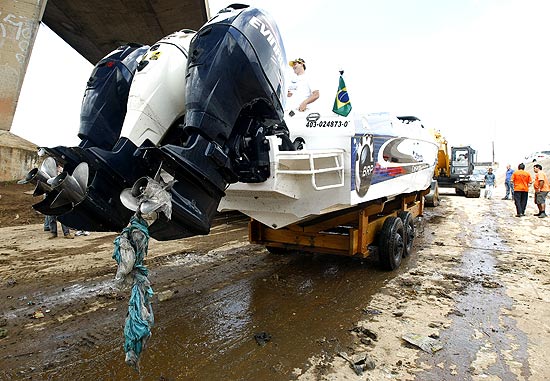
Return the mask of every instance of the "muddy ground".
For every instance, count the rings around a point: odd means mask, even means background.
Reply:
[[[321,255],[271,255],[263,247],[247,244],[247,219],[235,214],[219,216],[210,236],[167,242],[151,241],[146,263],[156,295],[154,300],[155,326],[147,348],[140,361],[140,374],[124,365],[123,330],[129,292],[113,282],[116,265],[111,257],[115,233],[95,233],[70,239],[48,239],[41,226],[42,218],[31,210],[30,188],[0,183],[0,379],[63,380],[291,380],[546,380],[550,378],[550,320],[550,257],[548,246],[550,219],[534,218],[535,206],[530,198],[526,217],[516,218],[512,201],[502,200],[503,188],[497,188],[494,200],[470,199],[445,194],[439,207],[426,209],[425,215],[416,221],[417,235],[413,253],[396,272],[381,271],[374,257],[365,260]],[[359,376],[344,357],[353,362],[366,359]],[[405,338],[416,338],[428,346],[410,344]],[[254,336],[260,334],[269,339],[260,346]]]

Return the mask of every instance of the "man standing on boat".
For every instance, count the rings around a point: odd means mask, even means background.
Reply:
[[[293,69],[295,75],[291,80],[287,94],[287,109],[293,112],[296,110],[303,112],[307,109],[308,105],[316,101],[319,97],[319,90],[316,90],[311,84],[308,76],[305,72],[306,68],[305,61],[301,58],[297,58],[297,59],[290,61],[289,64]]]

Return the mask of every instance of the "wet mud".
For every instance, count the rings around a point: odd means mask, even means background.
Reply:
[[[224,379],[239,380],[260,380],[291,379],[295,368],[307,367],[309,358],[320,351],[333,354],[346,349],[351,340],[349,331],[364,313],[361,308],[371,295],[381,288],[388,278],[396,275],[379,270],[377,261],[368,261],[332,256],[294,254],[282,256],[268,254],[264,247],[245,245],[226,254],[224,262],[215,265],[201,266],[190,272],[168,263],[151,274],[150,279],[167,278],[173,279],[165,288],[176,292],[174,298],[154,306],[156,320],[152,338],[141,360],[141,379],[200,380]],[[123,311],[117,311],[118,325],[103,328],[112,330],[113,336],[110,340],[83,352],[81,362],[65,364],[44,373],[50,379],[87,379],[89,373],[101,379],[123,379],[137,376],[123,362],[121,327],[124,318]],[[265,332],[270,339],[263,345],[258,344],[254,336]]]
[[[365,259],[298,253],[275,255],[247,242],[247,219],[237,214],[220,216],[209,236],[170,242],[151,242],[147,263],[154,292],[155,327],[141,360],[139,374],[124,364],[123,329],[130,291],[113,282],[116,265],[111,258],[114,235],[96,233],[71,240],[47,241],[38,224],[2,228],[0,268],[2,312],[0,327],[6,333],[0,340],[0,379],[57,380],[375,380],[546,380],[548,356],[543,349],[549,344],[546,322],[550,261],[536,249],[550,236],[549,223],[525,219],[514,220],[511,203],[443,195],[442,207],[427,209],[423,218],[417,219],[414,252],[395,272],[381,271],[375,256]],[[412,333],[435,339],[442,349],[429,354],[401,338]],[[346,359],[359,357],[372,359],[372,368],[357,376]],[[160,294],[169,295],[166,301],[157,299]]]
[[[511,252],[511,248],[506,245],[504,238],[499,235],[498,223],[495,219],[486,218],[470,226],[457,237],[458,243],[466,247],[457,265],[462,281],[461,289],[454,308],[451,312],[452,323],[448,329],[442,331],[440,339],[446,349],[431,355],[423,354],[420,359],[433,367],[429,371],[416,374],[419,379],[428,381],[451,380],[467,380],[479,373],[475,366],[478,354],[486,350],[490,357],[481,361],[488,372],[501,380],[517,380],[517,376],[511,369],[506,360],[513,356],[519,366],[519,376],[529,379],[530,373],[527,363],[527,337],[516,325],[514,320],[500,314],[502,309],[512,310],[513,299],[506,295],[504,286],[494,279],[499,266],[498,253]],[[460,211],[457,218],[467,221],[467,216]],[[450,374],[442,369],[452,368],[454,374]]]

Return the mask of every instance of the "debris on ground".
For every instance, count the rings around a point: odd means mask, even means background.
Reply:
[[[364,335],[365,336],[375,341],[378,341],[378,336],[375,332],[365,327],[357,326],[352,329],[349,331]]]
[[[159,292],[157,295],[158,301],[161,302],[163,302],[172,299],[175,294],[176,293],[172,290],[164,290],[166,291]]]
[[[411,344],[419,348],[428,353],[432,354],[444,348],[439,342],[439,341],[430,337],[424,336],[417,334],[413,333],[403,334],[402,339]]]
[[[338,355],[339,356],[348,362],[350,366],[358,376],[361,376],[363,373],[363,368],[360,366],[355,364],[355,362],[344,352],[339,352]]]
[[[269,341],[271,341],[272,336],[269,333],[265,332],[255,333],[254,338],[258,345],[262,346],[266,345]]]
[[[34,312],[32,316],[34,319],[38,319],[43,318],[45,317],[44,313],[39,309]]]
[[[339,356],[348,362],[350,366],[358,376],[362,375],[364,371],[369,370],[373,370],[376,366],[375,362],[368,354],[360,355],[358,360],[355,360],[349,357],[346,352],[339,352],[338,355]]]
[[[383,313],[379,310],[375,309],[369,309],[365,308],[362,310],[364,314],[371,315],[379,315]]]
[[[486,280],[484,281],[482,281],[481,286],[485,288],[499,288],[503,286],[497,282]]]

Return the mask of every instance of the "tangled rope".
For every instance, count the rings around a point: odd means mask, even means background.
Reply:
[[[149,237],[148,224],[138,213],[132,217],[129,224],[114,241],[114,248],[113,257],[116,261],[118,266],[115,280],[125,283],[132,279],[132,289],[128,307],[128,312],[125,323],[124,334],[125,338],[124,349],[126,354],[125,363],[139,371],[139,358],[146,345],[147,341],[151,335],[151,329],[154,323],[154,317],[151,304],[153,293],[148,277],[148,271],[143,262],[147,254]]]

